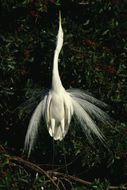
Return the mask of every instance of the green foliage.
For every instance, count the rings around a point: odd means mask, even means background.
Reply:
[[[34,102],[34,97],[42,90],[51,86],[51,78],[52,62],[58,26],[58,10],[61,9],[62,13],[62,22],[64,33],[64,45],[60,56],[59,69],[63,85],[67,88],[73,87],[87,90],[99,99],[107,103],[111,106],[109,113],[115,121],[110,128],[100,126],[106,138],[106,144],[103,145],[95,138],[93,145],[88,144],[87,140],[77,124],[72,123],[71,128],[64,142],[67,163],[72,163],[67,167],[71,174],[93,182],[90,186],[84,185],[77,182],[73,182],[73,189],[91,189],[109,189],[110,184],[115,184],[119,186],[127,181],[127,121],[127,67],[126,62],[127,58],[126,54],[127,48],[127,16],[126,12],[127,2],[118,0],[117,1],[109,0],[105,1],[99,0],[85,1],[71,0],[67,1],[53,0],[38,1],[32,0],[14,1],[2,0],[0,8],[0,97],[1,101],[0,108],[1,125],[0,130],[1,137],[0,144],[7,142],[6,148],[10,154],[21,155],[25,134],[32,109],[31,105],[27,107],[24,103]],[[8,160],[9,155],[3,154],[0,157],[0,171],[1,175],[0,180],[0,188],[7,189],[39,189],[43,183],[46,189],[55,189],[50,183],[46,183],[47,178],[43,175],[36,178],[36,174],[23,167],[10,167]],[[52,163],[52,139],[49,137],[44,124],[42,124],[36,147],[32,154],[31,159],[39,163]],[[63,149],[60,143],[56,144],[55,160],[58,165],[64,163],[64,156]],[[19,115],[17,107],[21,110]],[[26,101],[30,96],[31,100]]]
[[[8,189],[6,190],[13,189],[17,189],[15,190],[22,189],[31,189],[29,190],[36,189],[41,189],[43,183],[45,186],[45,178],[44,176],[38,177],[37,175],[28,173],[28,171],[24,168],[23,167],[16,164],[12,163],[9,162],[9,155],[5,154],[2,154],[0,158],[0,162],[2,163],[0,166],[0,176],[1,174],[0,181],[0,189]]]

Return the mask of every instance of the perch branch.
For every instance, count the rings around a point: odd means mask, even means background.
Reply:
[[[58,190],[60,190],[58,186],[47,172],[41,168],[37,165],[28,161],[25,160],[19,157],[14,156],[10,156],[12,157],[9,157],[9,161],[17,161],[24,164],[26,166],[39,173],[43,174],[47,176],[47,178],[49,178],[51,182],[55,185]]]
[[[10,158],[9,156],[9,161],[16,161],[21,163],[33,170],[39,173],[46,175],[49,180],[53,183],[58,190],[59,190],[61,189],[57,186],[59,185],[54,182],[59,179],[55,178],[51,178],[50,174],[53,174],[55,176],[60,176],[64,177],[65,180],[69,178],[70,179],[74,181],[76,181],[83,184],[88,185],[92,185],[92,182],[84,180],[85,179],[81,179],[77,177],[66,174],[52,170],[48,171],[46,171],[41,168],[37,165],[31,162],[25,160],[19,157],[15,156],[11,156]],[[113,190],[116,189],[126,190],[127,189],[126,187],[127,183],[123,184],[125,185],[117,186],[111,186],[108,188]]]

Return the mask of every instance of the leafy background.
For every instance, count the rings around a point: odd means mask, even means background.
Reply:
[[[62,22],[64,33],[64,45],[60,55],[59,69],[62,81],[65,88],[75,87],[87,90],[97,98],[107,103],[111,107],[108,111],[114,120],[113,126],[109,127],[105,126],[101,129],[106,137],[106,145],[103,145],[95,138],[93,146],[88,143],[78,125],[72,122],[69,132],[65,139],[64,144],[65,150],[60,143],[55,143],[55,152],[53,153],[52,139],[49,136],[44,124],[41,126],[35,149],[32,154],[30,159],[31,163],[41,164],[42,168],[46,171],[58,169],[55,165],[65,165],[65,154],[68,167],[60,170],[66,175],[68,169],[70,176],[75,176],[81,179],[92,182],[88,185],[72,179],[64,177],[57,177],[59,189],[112,189],[114,184],[118,188],[126,189],[127,177],[127,79],[127,67],[126,63],[127,43],[127,1],[115,0],[91,0],[71,0],[65,1],[61,0],[25,0],[21,1],[15,0],[2,0],[0,7],[0,97],[1,101],[0,106],[0,118],[1,116],[0,137],[0,189],[44,189],[56,189],[55,185],[42,173],[37,172],[35,168],[25,162],[26,157],[21,161],[22,150],[25,136],[32,108],[27,105],[30,97],[32,102],[37,95],[37,93],[51,87],[51,77],[52,63],[58,26],[58,11],[62,10]]]

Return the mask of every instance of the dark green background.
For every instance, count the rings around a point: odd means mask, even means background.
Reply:
[[[79,126],[72,121],[69,132],[65,139],[65,146],[67,163],[75,160],[68,168],[69,174],[77,176],[90,181],[94,181],[96,185],[89,188],[92,189],[101,189],[104,185],[108,188],[108,183],[118,185],[127,182],[127,91],[127,2],[119,0],[115,1],[111,0],[89,0],[85,1],[73,0],[64,1],[56,0],[26,0],[22,1],[16,0],[2,0],[0,7],[0,101],[0,119],[1,123],[0,128],[0,144],[6,149],[8,156],[11,155],[21,156],[25,135],[33,106],[28,107],[27,100],[31,97],[30,103],[34,102],[39,92],[51,87],[51,83],[52,63],[58,28],[58,13],[60,9],[62,13],[62,23],[64,34],[64,44],[60,55],[59,68],[61,79],[64,87],[68,88],[72,87],[87,90],[97,98],[107,103],[111,109],[107,110],[114,120],[113,127],[100,127],[106,137],[106,145],[103,146],[96,138],[92,146],[88,143]],[[22,181],[18,179],[19,169],[14,170],[14,175],[11,175],[12,171],[7,164],[2,164],[0,171],[7,173],[1,177],[1,188],[5,189],[14,189],[14,185],[16,180],[18,181],[17,189],[21,189],[20,185],[33,189],[33,185],[39,184],[40,182],[31,180],[36,177],[29,170],[27,176],[22,168],[21,177]],[[30,160],[38,163],[52,163],[52,140],[49,136],[44,124],[42,124],[35,149],[32,154]],[[64,164],[64,157],[62,147],[60,143],[56,143],[55,160],[55,164]],[[73,183],[74,189],[88,189],[88,187]],[[7,155],[2,153],[0,157],[2,163],[4,163]],[[44,186],[48,189],[51,189],[50,184]]]

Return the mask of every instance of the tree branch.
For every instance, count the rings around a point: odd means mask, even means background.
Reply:
[[[51,174],[53,174],[55,176],[60,176],[64,177],[65,181],[66,179],[70,179],[77,182],[87,185],[92,185],[92,182],[84,180],[85,179],[81,179],[77,177],[63,173],[52,170],[48,171],[43,170],[42,168],[35,164],[31,162],[25,160],[19,157],[15,156],[11,156],[10,158],[9,156],[9,161],[13,162],[14,161],[20,162],[21,163],[28,167],[36,172],[41,173],[39,174],[44,174],[55,186],[58,190],[59,190],[61,189],[57,186],[59,185],[55,183],[56,180],[59,181],[58,178],[53,177],[52,179],[50,175]],[[117,189],[126,190],[127,189],[126,187],[127,183],[123,184],[125,185],[117,186],[110,186],[109,189],[114,190],[112,189]]]

